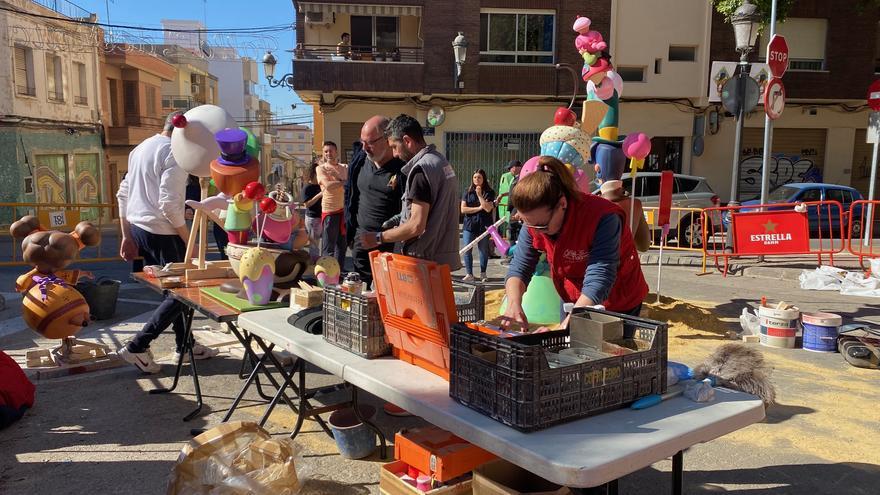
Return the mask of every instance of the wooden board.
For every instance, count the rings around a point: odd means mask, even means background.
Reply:
[[[222,292],[219,287],[209,287],[205,288],[200,288],[201,292],[241,312],[261,310],[284,307],[289,305],[285,302],[272,302],[266,305],[252,305],[247,300],[239,298],[236,294]]]

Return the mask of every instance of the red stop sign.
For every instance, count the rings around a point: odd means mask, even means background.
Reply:
[[[867,100],[869,106],[872,110],[876,111],[880,111],[880,79],[873,82],[870,86],[868,91]]]
[[[767,52],[767,62],[773,76],[778,77],[782,77],[788,68],[789,62],[789,49],[785,38],[781,35],[777,34],[773,36],[768,45]]]

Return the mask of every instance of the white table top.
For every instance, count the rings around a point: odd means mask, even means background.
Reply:
[[[239,318],[240,327],[277,345],[363,390],[399,406],[429,422],[557,484],[572,487],[592,487],[617,479],[672,455],[693,445],[714,439],[764,419],[763,403],[754,396],[717,387],[713,402],[699,404],[682,397],[667,400],[656,406],[638,411],[626,408],[560,425],[532,433],[522,433],[458,403],[449,396],[448,382],[425,370],[392,358],[367,360],[325,342],[321,336],[314,336],[289,326],[286,321],[291,310],[284,308],[242,314]]]

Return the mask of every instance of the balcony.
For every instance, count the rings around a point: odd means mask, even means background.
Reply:
[[[36,95],[36,88],[31,86],[26,86],[16,85],[16,94],[19,95],[35,97]]]
[[[163,113],[169,113],[172,111],[179,110],[186,111],[196,106],[192,96],[186,95],[162,95],[162,103]]]
[[[74,103],[78,105],[86,105],[88,104],[88,100],[86,96],[75,96],[74,99]]]
[[[129,114],[124,115],[124,126],[113,126],[109,127],[107,135],[107,144],[113,146],[134,146],[158,132],[162,127],[165,119],[157,117]]]
[[[294,51],[294,86],[297,90],[326,92],[341,91],[358,91],[420,93],[424,90],[424,78],[423,49],[419,47],[386,47],[354,45],[348,50],[335,45],[300,44]]]
[[[49,91],[48,94],[48,101],[53,102],[59,103],[63,103],[64,101],[64,96],[63,92],[53,91]]]

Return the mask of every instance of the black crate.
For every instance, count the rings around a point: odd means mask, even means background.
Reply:
[[[453,290],[455,298],[456,310],[459,322],[473,322],[483,320],[485,312],[485,290],[484,285],[465,282],[453,281]]]
[[[613,313],[590,310],[623,318],[625,328],[634,328],[636,338],[651,342],[651,349],[558,368],[549,368],[544,351],[557,352],[570,346],[568,329],[506,338],[489,335],[460,324],[453,325],[450,338],[450,396],[457,401],[494,419],[524,432],[539,430],[558,424],[616,409],[647,395],[664,393],[666,389],[667,339],[668,327],[665,323]]]
[[[389,354],[391,349],[385,340],[385,331],[378,305],[377,297],[370,298],[345,292],[334,287],[324,287],[323,319],[323,336],[326,341],[366,358],[371,359]]]

